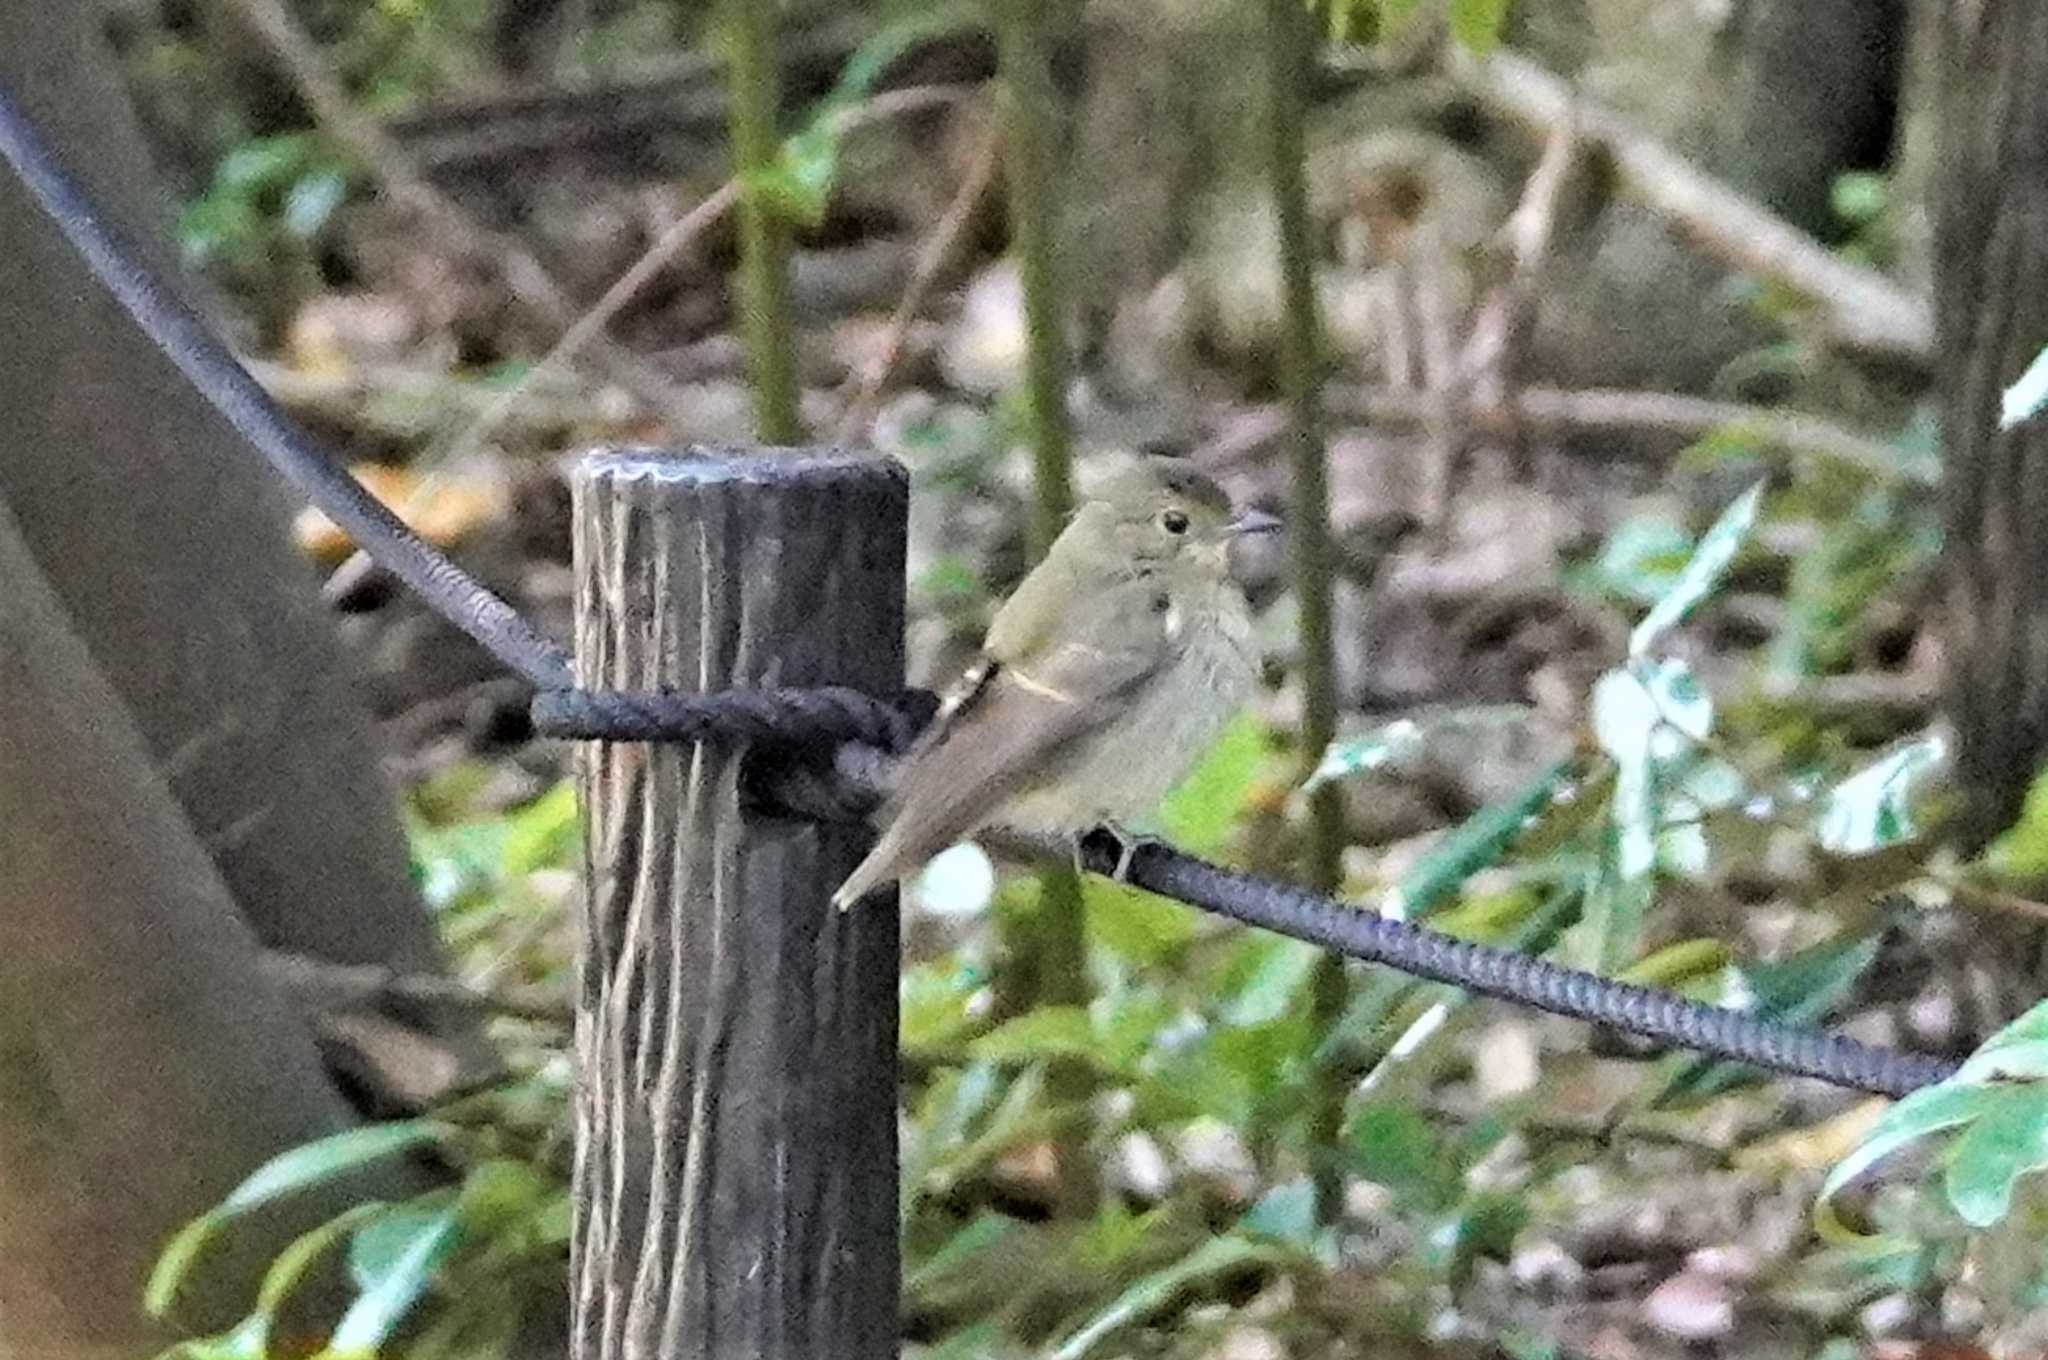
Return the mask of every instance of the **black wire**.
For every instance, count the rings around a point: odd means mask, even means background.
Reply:
[[[0,155],[123,309],[212,405],[344,533],[499,660],[543,689],[574,684],[569,654],[535,629],[505,602],[432,549],[285,416],[186,303],[138,263],[140,256],[63,167],[10,89],[0,81]]]
[[[1134,852],[1127,880],[1168,897],[1358,959],[1560,1015],[1606,1025],[1638,1036],[1840,1086],[1897,1097],[1945,1078],[1957,1068],[1953,1061],[1866,1045],[1825,1031],[1781,1025],[1738,1011],[1698,1003],[1667,992],[1618,981],[1501,948],[1460,940],[1423,927],[1382,917],[1369,909],[1209,864],[1156,843],[1143,843]],[[1116,865],[1116,837],[1097,831],[1083,843],[1084,864],[1104,874]]]

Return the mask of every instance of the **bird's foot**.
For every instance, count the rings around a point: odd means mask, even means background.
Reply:
[[[1109,876],[1114,883],[1127,884],[1132,863],[1138,851],[1149,845],[1166,845],[1164,838],[1153,834],[1133,830],[1113,821],[1105,821],[1100,828],[1115,840],[1117,845],[1117,860]]]

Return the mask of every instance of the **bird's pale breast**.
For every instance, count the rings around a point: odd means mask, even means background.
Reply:
[[[994,821],[1029,832],[1067,832],[1107,821],[1132,821],[1154,810],[1161,798],[1183,779],[1250,695],[1256,678],[1247,611],[1234,589],[1225,585],[1213,607],[1191,610],[1167,666],[1142,681],[1129,709],[1107,729],[1082,742],[1045,781],[1012,799]]]

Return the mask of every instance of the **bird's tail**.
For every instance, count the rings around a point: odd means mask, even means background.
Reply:
[[[892,831],[884,833],[873,849],[848,876],[831,898],[833,905],[841,911],[847,910],[884,885],[901,877],[897,838]]]

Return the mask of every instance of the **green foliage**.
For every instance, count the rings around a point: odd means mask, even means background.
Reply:
[[[1483,54],[1498,45],[1512,0],[1450,0],[1448,16],[1451,33],[1456,40],[1470,51]]]
[[[847,114],[865,100],[892,63],[919,42],[981,26],[985,21],[982,0],[948,0],[908,9],[867,38],[846,62],[832,91],[811,113],[805,126],[785,140],[774,163],[753,174],[751,180],[783,216],[800,225],[815,227],[823,220],[837,175],[839,154],[847,129]]]
[[[1942,1156],[1944,1201],[1957,1217],[1971,1229],[1989,1229],[2003,1222],[2011,1208],[2018,1180],[2048,1164],[2048,1059],[2048,1003],[2044,1001],[1994,1035],[1950,1079],[1911,1094],[1891,1107],[1849,1156],[1840,1161],[1828,1175],[1815,1210],[1822,1231],[1838,1238],[1852,1236],[1835,1211],[1834,1196],[1863,1172],[1896,1152],[1938,1134],[1953,1134]]]
[[[257,1170],[213,1210],[180,1231],[161,1254],[148,1286],[145,1305],[156,1318],[174,1317],[177,1289],[192,1271],[205,1244],[236,1219],[266,1205],[293,1198],[403,1153],[429,1148],[465,1168],[458,1183],[395,1202],[369,1201],[351,1206],[295,1239],[270,1263],[249,1316],[221,1335],[179,1343],[169,1354],[200,1360],[216,1356],[258,1360],[272,1356],[272,1330],[280,1312],[326,1256],[342,1251],[353,1297],[327,1339],[319,1360],[360,1360],[380,1353],[429,1296],[440,1300],[435,1316],[412,1345],[421,1360],[448,1354],[476,1357],[503,1354],[525,1310],[537,1300],[536,1285],[565,1264],[570,1220],[567,1192],[558,1179],[521,1160],[491,1153],[501,1135],[478,1133],[436,1120],[359,1127],[288,1151]]]
[[[1339,42],[1372,42],[1401,32],[1424,9],[1423,0],[1309,0],[1310,9],[1319,11],[1328,39]],[[1451,36],[1469,51],[1484,54],[1499,44],[1513,0],[1446,0],[1441,10]]]
[[[425,1120],[352,1129],[284,1152],[257,1169],[216,1208],[181,1229],[164,1248],[146,1286],[145,1307],[153,1317],[166,1317],[174,1304],[177,1290],[189,1274],[204,1247],[226,1225],[256,1209],[329,1182],[401,1153],[450,1140],[453,1130]],[[303,1262],[285,1277],[294,1282],[305,1267]]]
[[[293,132],[252,139],[235,148],[219,163],[207,191],[181,209],[175,226],[187,260],[198,267],[222,261],[243,264],[259,261],[284,245],[302,250],[318,240],[352,189],[352,171],[322,138],[312,132]]]

